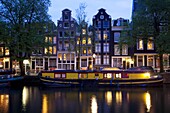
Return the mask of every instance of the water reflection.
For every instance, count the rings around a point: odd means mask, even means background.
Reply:
[[[97,100],[95,95],[92,95],[91,100],[91,113],[98,113],[98,109]]]
[[[145,102],[147,110],[147,112],[150,112],[151,106],[151,97],[149,92],[146,92],[144,95]]]
[[[71,89],[67,88],[63,89],[54,88],[50,89],[35,87],[22,87],[24,88],[10,89],[0,89],[0,113],[147,113],[145,112],[152,113],[170,113],[170,102],[169,104],[170,98],[170,87],[160,88],[121,88],[117,89],[113,88],[103,89],[81,89],[75,88]]]
[[[123,104],[122,103],[122,92],[121,91],[117,91],[116,94],[116,103],[119,105]]]
[[[22,93],[22,100],[23,110],[27,109],[26,108],[26,107],[28,100],[28,96],[29,92],[28,94],[28,88],[24,87]]]
[[[8,113],[9,105],[9,95],[7,94],[0,94],[0,113],[4,112],[2,113]]]
[[[112,104],[112,92],[111,91],[107,91],[105,94],[106,102],[109,106]]]
[[[48,106],[47,95],[44,94],[42,100],[42,113],[48,113]]]

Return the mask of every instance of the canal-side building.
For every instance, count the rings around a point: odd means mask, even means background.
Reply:
[[[128,47],[128,44],[124,44],[120,45],[123,47],[120,47],[119,43],[122,31],[129,30],[131,29],[127,29],[127,27],[129,24],[129,20],[127,19],[121,18],[117,18],[119,19],[114,19],[112,22],[112,29],[113,41],[113,45],[112,50],[113,48],[112,60],[111,58],[112,63],[111,66],[113,67],[117,67],[125,69],[129,68],[133,66],[133,58],[131,58],[132,50],[132,49]],[[125,36],[124,38],[126,38]]]
[[[58,20],[57,25],[57,69],[61,69],[74,70],[76,69],[76,51],[75,53],[76,45],[76,20],[72,17],[71,12],[72,11],[68,9],[64,9],[62,12],[62,16],[60,20]]]
[[[32,73],[36,73],[42,70],[48,70],[55,69],[57,66],[57,38],[56,36],[57,32],[56,30],[57,28],[53,21],[46,23],[44,26],[45,33],[42,35],[44,35],[44,39],[45,43],[48,43],[48,45],[44,48],[38,45],[35,46],[36,48],[34,52],[33,50],[30,61],[25,61],[26,67],[27,65],[30,66],[25,68],[30,68],[30,72]]]
[[[159,71],[160,67],[160,62],[159,55],[156,50],[156,46],[154,42],[156,38],[157,37],[154,37],[150,32],[147,36],[147,39],[145,39],[140,35],[137,37],[136,38],[137,42],[135,46],[134,47],[134,66],[151,66],[157,71]],[[133,0],[132,16],[135,16],[136,12],[137,12],[141,9],[140,8],[144,7],[144,6],[141,1],[140,3],[139,0]],[[169,70],[170,62],[170,55],[168,54],[163,54],[163,63],[164,69],[165,71]],[[163,24],[159,27],[161,31],[162,26],[163,27]],[[133,20],[132,21],[133,23]]]
[[[4,45],[2,41],[0,44],[0,69],[8,69],[13,66],[12,65],[12,64],[10,60],[10,55],[8,47],[5,46],[5,43]]]
[[[93,21],[93,25],[95,29],[96,33],[95,41],[94,43],[95,47],[94,49],[95,59],[94,66],[97,70],[98,69],[106,67],[111,67],[111,59],[113,52],[113,50],[111,49],[113,46],[113,39],[111,33],[111,16],[108,14],[107,14],[105,9],[101,8],[95,16],[94,14]]]
[[[77,40],[76,38],[77,42],[76,50],[77,52],[76,51],[77,59],[77,66],[76,66],[78,70],[92,70],[93,68],[93,55],[92,57],[93,53],[92,55],[93,41],[93,33],[89,31],[89,29],[88,24],[84,21],[83,20],[81,24],[80,25],[80,29],[81,27],[80,34],[78,31],[77,36]]]

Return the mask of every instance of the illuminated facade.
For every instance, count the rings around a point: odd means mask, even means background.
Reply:
[[[86,70],[90,69],[91,71],[93,68],[93,56],[92,52],[93,44],[93,33],[89,31],[88,25],[87,23],[83,21],[81,24],[81,29],[80,33],[77,34],[77,40],[76,38],[77,45],[76,43],[77,62],[77,66],[76,64],[77,69]]]
[[[58,20],[57,27],[57,68],[60,69],[75,70],[76,68],[76,55],[75,51],[76,39],[76,22],[74,18],[72,18],[71,14],[71,10],[67,9],[64,9],[62,12],[62,16],[60,20]]]

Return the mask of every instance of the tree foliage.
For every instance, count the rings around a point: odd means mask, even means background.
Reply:
[[[163,69],[162,55],[165,53],[170,53],[170,49],[169,45],[170,41],[170,28],[169,30],[170,22],[170,0],[138,0],[137,2],[138,6],[133,13],[132,22],[133,20],[132,29],[132,37],[137,37],[135,38],[142,37],[144,41],[145,42],[146,42],[150,36],[154,37],[154,43],[157,51],[160,57],[160,71],[164,70]]]
[[[9,48],[10,52],[11,58],[19,61],[20,63],[20,67],[22,70],[22,63],[23,59],[27,58],[31,55],[33,50],[35,49],[34,47],[38,45],[43,47],[44,43],[44,36],[43,34],[45,29],[44,27],[49,20],[48,9],[50,5],[50,0],[0,0],[0,19],[1,23],[0,32],[0,41],[2,42]]]

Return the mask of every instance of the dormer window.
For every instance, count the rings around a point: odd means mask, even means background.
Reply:
[[[64,25],[65,28],[69,28],[69,23],[67,22],[65,22]]]
[[[68,20],[69,18],[68,14],[67,16],[66,14],[64,17],[65,20]]]

